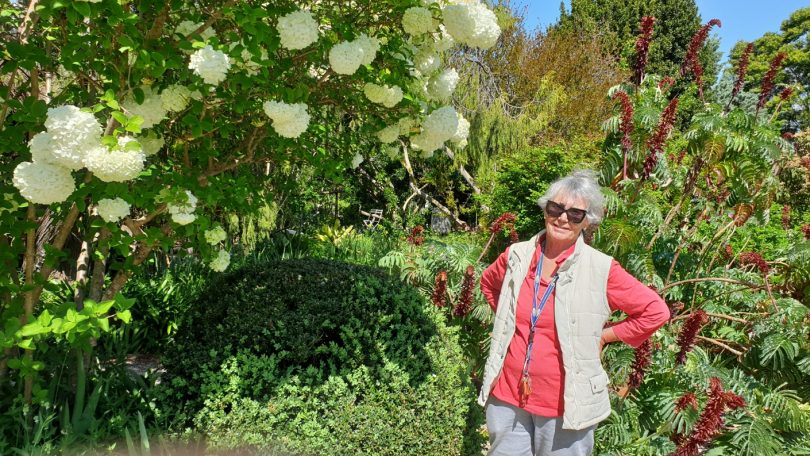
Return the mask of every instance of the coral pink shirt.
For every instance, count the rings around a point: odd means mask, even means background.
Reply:
[[[532,414],[548,417],[558,417],[563,415],[563,396],[564,374],[561,351],[554,322],[555,290],[548,300],[537,322],[529,373],[531,380],[532,392],[524,409]],[[638,346],[669,319],[669,310],[664,301],[653,291],[625,271],[614,259],[610,268],[607,286],[607,300],[612,311],[620,310],[629,316],[613,327],[616,336],[622,341],[634,347]],[[539,244],[520,289],[516,311],[516,328],[508,349],[501,373],[491,393],[499,399],[518,407],[518,388],[527,349],[534,288],[534,277],[541,251]],[[481,290],[490,305],[495,311],[507,266],[508,248],[483,273],[481,279]],[[573,253],[575,245],[571,247],[556,259],[557,267]],[[548,282],[541,279],[538,295],[538,301],[548,286]]]

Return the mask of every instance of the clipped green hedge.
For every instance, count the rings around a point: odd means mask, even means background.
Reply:
[[[207,435],[210,445],[221,448],[266,447],[298,454],[448,455],[480,454],[482,412],[474,402],[475,395],[455,332],[445,326],[441,316],[416,290],[378,269],[324,260],[306,259],[245,266],[217,279],[190,308],[194,309],[178,330],[177,339],[164,360],[169,372],[164,382],[168,387],[163,406],[183,415],[199,431]]]

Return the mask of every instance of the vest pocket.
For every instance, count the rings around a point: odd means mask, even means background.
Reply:
[[[606,373],[603,372],[599,374],[590,378],[589,381],[591,388],[591,392],[594,394],[598,394],[603,392],[607,387],[609,379]]]

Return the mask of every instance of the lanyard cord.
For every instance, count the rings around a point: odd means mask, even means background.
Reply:
[[[531,360],[531,355],[533,346],[533,342],[537,323],[547,301],[555,287],[558,278],[558,274],[554,274],[538,305],[537,298],[539,290],[541,273],[544,257],[544,246],[543,244],[540,257],[536,266],[536,271],[534,281],[534,289],[533,298],[530,330],[528,338],[527,352],[522,371],[522,377],[528,377],[529,367]]]

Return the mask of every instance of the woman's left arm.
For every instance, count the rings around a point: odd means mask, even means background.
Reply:
[[[600,343],[600,347],[607,343],[621,341],[637,348],[668,320],[670,316],[669,310],[663,299],[655,292],[624,270],[618,262],[613,260],[609,274],[607,286],[607,299],[611,310],[620,310],[629,316],[613,326],[604,329]]]

